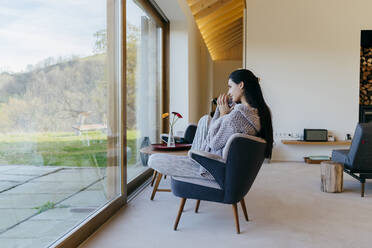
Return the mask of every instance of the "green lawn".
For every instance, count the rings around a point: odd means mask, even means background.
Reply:
[[[16,134],[0,134],[0,164],[44,165],[65,166],[92,166],[105,167],[107,164],[107,136],[100,132],[90,132],[79,136],[72,132],[54,132],[52,133],[38,133]],[[132,155],[128,165],[136,163],[136,141],[137,131],[132,130],[127,133],[127,142],[131,150]],[[88,138],[90,143],[88,144]]]

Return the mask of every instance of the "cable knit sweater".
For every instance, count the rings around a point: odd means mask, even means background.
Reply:
[[[221,117],[218,108],[217,108],[215,113],[210,123],[208,133],[206,138],[202,144],[201,150],[222,156],[223,150],[230,136],[236,133],[239,133],[251,135],[257,135],[261,128],[260,124],[260,120],[257,109],[253,108],[250,108],[243,104],[236,104],[231,112]]]

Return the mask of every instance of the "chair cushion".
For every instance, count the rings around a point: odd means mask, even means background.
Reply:
[[[179,181],[192,184],[198,185],[211,188],[220,189],[222,189],[221,188],[218,183],[214,180],[212,180],[206,179],[200,176],[199,178],[182,177],[178,176],[172,176],[173,179]]]
[[[333,161],[348,165],[347,160],[348,162],[348,156],[349,150],[333,150],[332,153],[332,161]]]
[[[214,181],[209,180],[205,179],[196,179],[177,177],[172,176],[171,181],[171,186],[172,192],[175,196],[190,199],[196,199],[210,201],[219,202],[223,202],[224,198],[224,190],[218,189],[219,185]]]
[[[154,154],[150,156],[148,163],[149,167],[152,168],[162,174],[172,176],[177,176],[193,178],[201,178],[199,171],[199,164],[193,161],[187,156],[182,156],[163,154]]]

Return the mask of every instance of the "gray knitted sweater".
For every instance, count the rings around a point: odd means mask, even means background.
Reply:
[[[257,109],[253,108],[250,108],[243,104],[236,104],[231,112],[221,117],[218,108],[217,108],[209,126],[208,134],[201,147],[201,150],[222,156],[223,150],[227,141],[232,134],[239,133],[246,134],[255,136],[260,130],[260,120]]]

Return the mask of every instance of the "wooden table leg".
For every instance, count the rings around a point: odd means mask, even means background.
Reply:
[[[156,178],[158,172],[155,170],[154,169],[153,177],[151,183],[151,187],[153,187],[154,182]]]
[[[161,173],[157,173],[157,176],[155,184],[153,188],[152,194],[150,199],[153,200],[155,196],[157,190],[160,182],[163,175]]]

